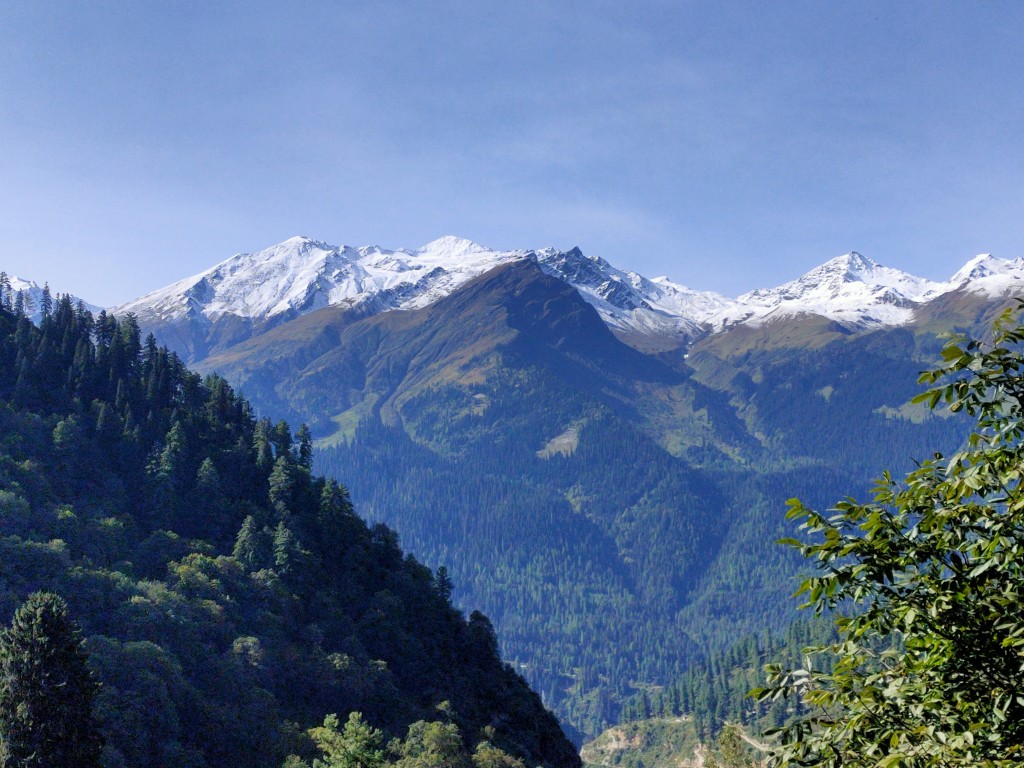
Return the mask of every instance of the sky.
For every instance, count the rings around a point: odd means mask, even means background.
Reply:
[[[258,250],[299,234],[336,244],[415,247],[449,233],[502,249],[577,246],[618,266],[732,296],[757,287],[775,286],[849,250],[928,278],[945,279],[976,253],[1024,257],[1024,3],[1014,2],[563,2],[399,2],[249,3],[14,0],[0,5],[0,268],[103,305],[115,305],[207,268],[236,253]]]

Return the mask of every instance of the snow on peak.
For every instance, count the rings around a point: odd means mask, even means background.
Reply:
[[[668,337],[678,341],[738,324],[758,324],[777,318],[803,314],[821,315],[857,329],[908,323],[917,306],[955,288],[1001,295],[1014,291],[1024,294],[1024,259],[1006,261],[984,254],[972,259],[946,283],[935,282],[880,264],[854,250],[829,260],[796,279],[774,288],[753,290],[734,300],[716,293],[694,290],[662,276],[653,279],[617,268],[598,256],[584,254],[579,248],[500,251],[449,234],[414,249],[389,250],[378,246],[335,246],[300,235],[260,251],[236,255],[206,271],[114,309],[116,313],[135,312],[143,323],[190,321],[206,326],[221,316],[235,316],[260,326],[336,304],[369,313],[423,307],[449,294],[473,278],[501,264],[522,259],[533,259],[545,272],[575,287],[614,330]]]
[[[914,306],[948,290],[948,285],[918,277],[894,268],[884,266],[854,251],[828,261],[796,279],[775,288],[755,290],[740,296],[735,307],[712,318],[712,324],[719,327],[742,323],[754,324],[781,317],[802,314],[820,315],[856,327],[869,327],[903,324],[911,319]]]
[[[696,291],[665,279],[656,282],[634,272],[617,269],[601,257],[584,255],[578,247],[565,252],[549,249],[532,254],[544,271],[573,285],[589,303],[596,308],[608,325],[621,331],[675,337],[682,340],[700,333],[707,318],[733,305],[732,301],[716,293]]]
[[[459,259],[471,254],[488,253],[492,252],[486,247],[467,239],[449,235],[437,239],[417,249],[417,253],[431,253],[443,258]]]
[[[992,254],[984,253],[976,256],[971,259],[958,271],[952,276],[949,282],[956,287],[970,281],[998,274],[1004,274],[1012,270],[1016,263],[993,257]]]
[[[233,315],[259,323],[309,312],[330,305],[344,305],[374,311],[421,306],[452,291],[459,285],[498,264],[521,255],[491,251],[466,239],[443,237],[415,250],[390,250],[375,246],[335,246],[305,237],[296,237],[254,253],[237,254],[206,271],[114,309],[118,312],[133,311],[147,321],[175,321],[185,319],[208,322],[222,315]]]
[[[600,257],[584,255],[578,247],[563,252],[557,249],[497,251],[463,238],[447,235],[418,248],[390,250],[375,246],[334,246],[305,237],[294,237],[260,251],[234,256],[206,271],[114,309],[115,313],[135,312],[143,323],[194,321],[204,325],[228,314],[246,319],[257,325],[298,315],[329,305],[344,305],[370,313],[422,307],[447,295],[471,279],[499,265],[521,259],[532,259],[546,272],[574,286],[614,329],[684,337],[700,332],[704,319],[734,303],[718,294],[695,291],[665,279],[655,283],[638,274],[617,269]]]
[[[1024,292],[1024,257],[1013,260],[1000,259],[989,254],[979,254],[970,260],[950,278],[949,284],[952,290],[961,288],[972,292],[995,296]]]

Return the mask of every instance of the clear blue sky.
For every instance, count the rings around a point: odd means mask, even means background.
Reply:
[[[945,278],[977,252],[1024,256],[1024,2],[489,2],[243,3],[217,2],[51,2],[27,0],[0,4],[0,267],[105,305],[123,301],[206,268],[236,252],[255,250],[299,233],[334,243],[414,246],[451,233],[501,248],[578,245],[623,267],[730,294],[785,281],[848,249],[931,278]]]

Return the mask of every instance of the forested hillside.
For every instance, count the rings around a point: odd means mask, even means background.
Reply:
[[[96,705],[106,743],[105,766],[280,766],[289,754],[312,756],[316,749],[306,729],[356,710],[387,735],[403,736],[416,721],[444,720],[471,749],[481,741],[534,765],[573,766],[579,759],[538,697],[497,655],[497,639],[488,619],[475,611],[468,622],[449,600],[453,582],[402,552],[392,529],[368,526],[356,515],[345,487],[311,474],[312,444],[308,430],[256,418],[251,406],[218,377],[199,378],[151,338],[142,341],[133,317],[93,316],[66,298],[45,302],[40,327],[13,313],[9,294],[0,296],[0,620],[6,622],[26,594],[43,588],[63,595],[86,637],[90,664],[103,685]]]

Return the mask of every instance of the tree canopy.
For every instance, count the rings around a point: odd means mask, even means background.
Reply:
[[[356,710],[390,738],[432,713],[439,702],[449,701],[468,749],[487,741],[535,765],[577,767],[580,758],[540,699],[487,641],[489,622],[469,621],[450,603],[451,585],[399,547],[397,533],[380,524],[369,526],[358,517],[345,487],[311,473],[308,430],[292,435],[287,423],[256,417],[251,405],[218,376],[199,377],[151,337],[143,340],[134,317],[94,316],[64,296],[56,298],[37,326],[7,305],[7,293],[0,297],[0,623],[7,623],[27,596],[40,591],[61,594],[82,631],[90,667],[101,687],[95,697],[104,767],[278,768],[289,754],[314,757],[309,728],[337,712],[341,722]],[[0,738],[17,748],[17,718],[27,711],[26,732],[38,733],[40,720],[11,696],[10,726],[0,724]]]
[[[1024,488],[1020,485],[1024,466],[1024,326],[1020,325],[1024,301],[998,320],[988,342],[955,336],[944,348],[942,366],[921,376],[921,383],[931,386],[915,400],[934,409],[943,406],[974,419],[974,428],[961,450],[947,456],[937,453],[900,481],[886,473],[878,480],[872,502],[840,501],[830,515],[816,512],[794,498],[788,516],[801,520],[808,539],[787,541],[816,566],[816,573],[803,582],[798,593],[816,613],[834,613],[839,636],[835,642],[809,649],[803,667],[769,669],[769,685],[754,692],[761,701],[799,697],[811,710],[777,732],[771,759],[774,765],[859,766],[1009,766],[1024,762]]]

